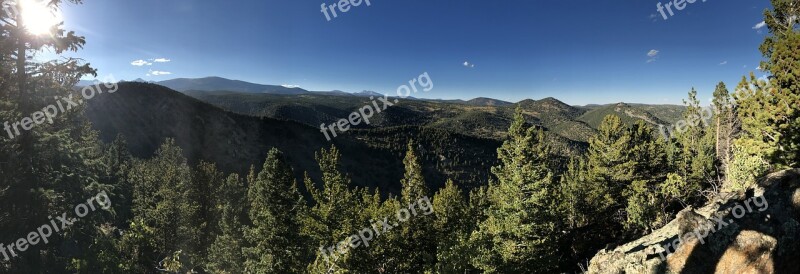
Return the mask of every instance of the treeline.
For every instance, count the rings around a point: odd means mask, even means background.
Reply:
[[[316,156],[323,180],[297,182],[292,175],[292,168],[280,151],[271,150],[264,162],[245,174],[222,174],[212,162],[189,166],[175,142],[168,139],[151,159],[132,158],[122,137],[107,145],[101,143],[77,107],[12,138],[0,137],[0,243],[15,243],[48,222],[103,191],[111,196],[112,209],[88,215],[51,238],[48,244],[31,245],[5,260],[0,256],[0,273],[530,273],[574,272],[600,248],[620,243],[660,227],[685,206],[700,205],[721,191],[742,192],[769,170],[798,166],[800,151],[800,33],[797,29],[800,10],[791,0],[772,0],[774,9],[765,13],[770,34],[760,49],[766,58],[761,67],[771,75],[768,79],[744,78],[733,94],[721,83],[714,92],[714,116],[705,124],[695,90],[690,93],[684,118],[670,138],[661,138],[652,127],[641,122],[627,127],[615,116],[606,117],[590,140],[587,152],[565,164],[555,161],[541,129],[526,123],[524,115],[518,110],[488,176],[488,184],[466,191],[461,186],[473,183],[448,181],[442,189],[427,189],[421,158],[426,157],[413,142],[406,145],[404,163],[405,170],[399,195],[382,195],[380,190],[353,187],[347,174],[339,166],[341,156],[335,147],[320,151]],[[80,78],[96,71],[76,58],[44,63],[31,62],[28,54],[49,46],[59,52],[81,49],[84,39],[62,29],[43,37],[28,34],[5,14],[0,17],[0,121],[18,121],[51,103],[53,96],[68,96]],[[343,255],[325,255],[320,248],[333,246],[378,221],[392,215],[423,197],[432,197],[434,214],[415,216],[366,245],[347,249]]]
[[[344,255],[326,258],[319,248],[332,246],[378,220],[393,215],[401,208],[429,194],[422,176],[421,165],[413,149],[405,156],[406,169],[402,195],[382,200],[379,192],[350,187],[350,180],[338,168],[340,156],[336,148],[321,151],[317,156],[324,180],[320,189],[307,177],[304,184],[312,198],[310,203],[302,196],[289,166],[280,151],[273,149],[258,173],[254,167],[244,179],[235,174],[224,176],[213,164],[203,163],[192,169],[188,166],[179,149],[172,141],[166,142],[151,160],[135,160],[124,151],[124,141],[114,141],[106,156],[110,159],[122,159],[109,168],[116,171],[113,185],[122,201],[130,197],[130,208],[118,203],[120,213],[131,217],[121,219],[119,230],[125,233],[111,233],[100,239],[112,247],[104,257],[92,259],[90,270],[108,273],[146,273],[158,270],[171,273],[187,273],[192,271],[218,273],[326,273],[329,269],[339,273],[345,269],[358,272],[421,272],[424,266],[436,261],[436,227],[449,227],[460,215],[439,219],[435,215],[414,217],[390,233],[380,236],[367,247],[351,250]],[[450,184],[433,198],[434,208],[464,208],[449,203],[464,203],[463,199],[450,199],[461,195],[455,185]]]
[[[588,256],[598,248],[595,244],[620,240],[664,223],[685,202],[699,201],[703,182],[713,174],[713,133],[699,122],[679,138],[669,141],[656,138],[652,128],[641,123],[631,127],[624,127],[618,117],[609,116],[592,139],[587,157],[574,160],[563,174],[552,161],[542,130],[527,124],[522,113],[517,112],[508,139],[498,151],[499,164],[491,169],[492,179],[489,185],[464,193],[452,180],[436,193],[427,189],[417,146],[409,143],[404,161],[405,172],[400,195],[382,199],[380,191],[354,187],[339,166],[341,156],[336,148],[320,151],[317,156],[323,182],[305,179],[303,186],[311,198],[306,200],[294,178],[292,168],[278,150],[273,149],[258,172],[254,166],[246,176],[220,173],[214,164],[203,163],[191,168],[173,141],[167,140],[151,159],[136,159],[130,155],[122,137],[107,146],[97,158],[98,169],[94,170],[98,186],[112,193],[113,211],[103,217],[87,221],[84,236],[67,234],[63,240],[68,245],[86,246],[82,253],[70,253],[54,248],[52,264],[43,263],[41,267],[66,268],[82,273],[187,273],[192,272],[213,273],[540,273],[574,269],[581,256]],[[422,197],[432,196],[434,215],[414,217],[394,230],[378,237],[368,246],[346,249],[346,254],[332,256],[319,248],[332,246]],[[9,270],[29,269],[22,258],[10,261]],[[706,151],[712,158],[699,157],[694,151]],[[29,252],[20,258],[38,257]]]

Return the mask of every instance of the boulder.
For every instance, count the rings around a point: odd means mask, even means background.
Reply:
[[[702,208],[687,208],[677,214],[675,219],[663,227],[641,238],[610,250],[601,250],[590,262],[588,273],[678,273],[682,274],[705,273],[752,273],[756,274],[787,273],[800,273],[800,199],[800,168],[769,174],[755,186],[744,193],[725,193]]]

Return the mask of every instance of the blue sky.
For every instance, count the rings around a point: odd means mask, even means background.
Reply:
[[[718,81],[725,81],[731,90],[743,76],[756,69],[761,58],[758,47],[766,34],[766,28],[753,29],[763,18],[763,10],[769,6],[768,0],[698,0],[665,21],[658,12],[655,0],[552,0],[548,1],[530,0],[483,1],[469,0],[371,0],[371,6],[360,5],[327,22],[320,5],[336,3],[332,0],[213,0],[86,0],[82,6],[68,4],[64,9],[65,25],[88,39],[85,49],[73,55],[84,58],[99,70],[100,78],[111,73],[117,79],[159,81],[173,78],[217,76],[259,83],[297,85],[309,90],[375,91],[393,94],[397,87],[424,72],[429,73],[436,86],[431,92],[414,95],[422,98],[465,99],[489,97],[511,101],[554,97],[570,104],[613,103],[618,102],[679,104],[691,87],[697,87],[703,99],[709,97]],[[133,66],[135,60],[142,60],[152,65]],[[170,62],[155,62],[160,57]]]

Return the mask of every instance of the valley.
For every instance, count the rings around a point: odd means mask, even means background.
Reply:
[[[335,0],[319,3],[304,1],[163,1],[3,0],[0,16],[0,273],[283,274],[522,274],[800,273],[794,259],[800,255],[800,90],[800,7],[797,0],[710,2],[668,19],[660,4],[635,1],[522,1],[476,2]]]
[[[431,178],[430,186],[435,189],[443,185],[448,178],[469,183],[468,189],[486,184],[490,167],[496,164],[496,150],[507,133],[514,110],[518,106],[523,110],[529,123],[545,128],[545,135],[559,159],[553,159],[554,165],[563,166],[568,160],[585,150],[588,137],[595,133],[597,116],[615,113],[631,124],[643,117],[652,122],[666,123],[677,118],[670,112],[680,112],[683,107],[620,104],[588,107],[570,106],[552,98],[511,103],[485,98],[468,101],[451,101],[416,99],[403,99],[402,103],[388,108],[370,118],[371,122],[352,126],[351,130],[328,142],[318,125],[334,123],[371,102],[369,98],[350,94],[317,92],[291,95],[222,91],[177,91],[156,84],[137,82],[122,82],[116,94],[94,99],[86,109],[87,116],[104,141],[111,142],[119,135],[125,138],[135,156],[148,159],[166,138],[173,138],[193,164],[202,160],[216,163],[226,172],[243,173],[265,156],[269,148],[277,148],[287,153],[292,163],[297,165],[296,177],[302,180],[303,172],[308,171],[313,178],[319,178],[314,153],[333,144],[344,151],[343,164],[357,186],[377,187],[391,193],[398,192],[405,144],[412,139],[419,141],[425,149],[426,174]],[[222,85],[205,87],[194,85],[193,89],[236,89],[243,86],[267,86],[226,79]],[[647,110],[664,116],[659,118]]]

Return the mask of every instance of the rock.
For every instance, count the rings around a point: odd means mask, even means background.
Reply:
[[[682,274],[701,273],[750,273],[759,274],[782,273],[800,273],[800,242],[800,173],[800,169],[772,173],[744,195],[729,195],[698,209],[688,208],[678,213],[675,220],[648,235],[612,250],[601,250],[590,262],[588,273],[678,273]]]

